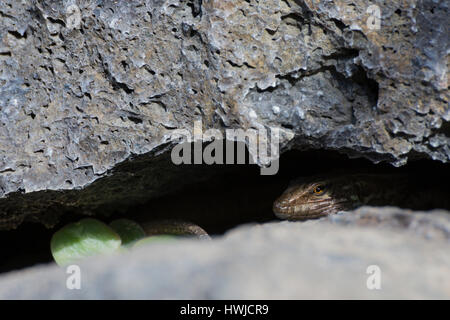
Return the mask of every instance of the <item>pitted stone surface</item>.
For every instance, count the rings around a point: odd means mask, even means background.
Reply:
[[[0,201],[0,223],[3,228],[15,227],[23,220],[49,209],[46,201],[34,205],[36,210],[25,212],[11,201],[12,194],[19,199],[26,198],[28,193],[47,190],[75,190],[98,181],[103,188],[110,188],[107,176],[121,174],[119,164],[138,155],[147,155],[151,160],[158,152],[169,151],[174,142],[170,142],[175,129],[192,127],[194,120],[202,119],[204,128],[280,128],[282,149],[320,149],[337,150],[353,157],[366,157],[375,162],[386,160],[396,165],[404,164],[408,159],[425,158],[448,162],[450,158],[449,142],[448,67],[448,2],[427,0],[378,1],[356,0],[325,1],[299,0],[248,1],[240,0],[145,0],[94,1],[6,0],[0,3],[0,196],[8,198]],[[137,199],[152,196],[142,184],[135,188],[136,179],[122,179],[122,190],[134,187]],[[374,29],[369,7],[375,4],[380,10],[380,30]],[[83,203],[86,207],[109,201],[100,195],[91,194]],[[73,206],[56,192],[51,195],[54,202],[66,209]],[[79,26],[75,16],[78,11],[80,15]],[[67,10],[75,5],[80,11]],[[131,173],[140,171],[131,167]]]

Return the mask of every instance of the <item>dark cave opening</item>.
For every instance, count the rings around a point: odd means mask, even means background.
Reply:
[[[164,218],[181,218],[198,224],[213,236],[222,234],[237,226],[249,223],[260,223],[278,220],[272,212],[272,203],[285,189],[291,180],[299,176],[308,176],[338,170],[362,170],[383,173],[402,171],[410,174],[425,173],[435,184],[444,184],[450,176],[450,166],[435,161],[423,160],[411,162],[399,169],[385,163],[374,164],[364,159],[349,159],[347,156],[334,151],[288,151],[281,156],[278,174],[271,176],[260,175],[260,168],[256,165],[197,165],[194,170],[199,176],[213,167],[214,174],[208,180],[187,185],[176,191],[151,200],[146,203],[133,205],[128,208],[126,214],[117,211],[108,216],[98,216],[97,218],[106,223],[118,218],[129,218],[139,222]],[[86,216],[75,213],[64,214],[59,224],[53,229],[47,229],[42,225],[34,223],[24,223],[18,229],[9,231],[0,231],[1,250],[0,273],[26,268],[36,264],[51,262],[50,240],[54,232],[66,224],[79,220]],[[180,165],[178,170],[185,170],[185,165]]]

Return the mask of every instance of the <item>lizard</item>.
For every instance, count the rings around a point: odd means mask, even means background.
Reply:
[[[273,212],[279,219],[296,220],[303,220],[323,217],[341,211],[348,211],[364,205],[379,206],[395,206],[412,209],[449,208],[450,204],[448,187],[441,187],[428,183],[423,178],[416,175],[400,174],[338,173],[334,174],[299,178],[293,181],[280,197],[275,200],[273,206]]]
[[[446,188],[430,184],[421,176],[398,173],[381,174],[377,173],[344,172],[296,178],[278,199],[273,202],[273,212],[279,219],[296,220],[303,220],[323,217],[341,211],[349,211],[364,205],[381,206],[389,205],[419,210],[433,208],[450,208],[450,191]],[[177,219],[167,219],[163,220],[149,221],[142,224],[147,235],[161,235],[165,234],[182,235],[188,235],[207,240],[209,236],[206,231],[194,223]]]
[[[189,221],[178,219],[166,219],[164,220],[148,221],[141,223],[142,228],[147,236],[163,235],[186,236],[190,236],[196,238],[205,240],[209,240],[210,238],[209,234],[202,228],[198,225]]]

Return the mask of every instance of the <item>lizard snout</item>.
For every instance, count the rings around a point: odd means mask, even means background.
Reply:
[[[276,216],[281,219],[287,219],[289,214],[292,210],[292,207],[289,202],[282,199],[278,199],[274,202],[273,207],[273,211]]]

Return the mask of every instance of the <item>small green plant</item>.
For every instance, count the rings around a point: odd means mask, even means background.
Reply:
[[[102,222],[91,218],[87,218],[75,223],[68,224],[54,234],[51,240],[51,251],[55,261],[58,265],[63,266],[70,264],[86,257],[102,253],[111,253],[120,248],[122,242],[120,236],[112,229]]]
[[[135,242],[145,237],[146,234],[142,227],[137,223],[131,220],[127,219],[119,219],[111,222],[109,225],[114,231],[118,233],[122,241],[122,246],[129,247]]]
[[[176,240],[180,238],[179,236],[167,235],[157,235],[155,236],[151,236],[143,238],[133,243],[133,248],[137,247],[151,243],[167,242],[168,241]]]
[[[165,235],[161,235],[146,237],[146,233],[140,225],[132,220],[124,219],[120,219],[112,221],[109,226],[99,220],[90,218],[86,218],[74,223],[68,224],[53,234],[50,245],[51,252],[56,263],[61,266],[65,266],[91,256],[111,253],[137,246],[150,243],[164,242],[168,240],[172,240],[178,238],[175,236]]]

